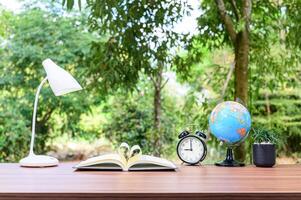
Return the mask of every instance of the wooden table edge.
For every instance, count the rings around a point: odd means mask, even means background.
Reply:
[[[40,199],[44,200],[49,199],[54,200],[58,200],[81,199],[116,199],[177,199],[190,199],[213,200],[211,199],[217,200],[228,199],[235,200],[248,199],[262,200],[270,198],[277,200],[283,200],[281,199],[290,200],[301,200],[301,192],[296,193],[292,192],[286,193],[273,193],[268,193],[0,193],[0,199],[13,199],[11,200],[22,199],[26,200],[33,199]]]

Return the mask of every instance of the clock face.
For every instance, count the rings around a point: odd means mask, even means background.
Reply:
[[[188,136],[180,140],[180,141],[178,145],[177,150],[178,155],[183,162],[185,162],[189,164],[196,164],[201,161],[204,158],[205,150],[206,152],[204,144],[202,141],[202,140],[195,136]]]

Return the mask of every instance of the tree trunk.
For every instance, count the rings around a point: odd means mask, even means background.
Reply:
[[[234,47],[235,51],[235,99],[244,104],[247,105],[248,97],[248,70],[249,38],[249,32],[251,16],[252,0],[241,0],[241,8],[240,10],[234,0],[230,1],[231,7],[231,12],[235,14],[236,22],[244,21],[244,27],[238,33],[233,23],[233,19],[228,15],[224,1],[225,0],[215,0],[222,22],[225,27],[225,31],[227,32]],[[246,156],[245,149],[245,145],[241,144],[238,148],[235,149],[234,153],[236,160],[244,161]]]
[[[235,100],[238,100],[238,102],[242,103],[246,106],[247,106],[248,96],[248,67],[249,57],[248,59],[249,51],[249,35],[247,30],[242,30],[244,31],[239,32],[236,37],[235,50]],[[245,149],[245,145],[243,142],[241,145],[236,148],[234,152],[235,156],[236,159],[243,162],[244,161],[246,156]]]
[[[161,126],[161,88],[155,87],[154,90],[154,127],[156,130],[156,131],[160,130]]]
[[[156,75],[153,80],[154,90],[154,99],[153,103],[154,113],[154,130],[153,137],[154,155],[159,157],[162,149],[162,145],[160,141],[161,131],[161,114],[162,110],[161,99],[162,83],[163,75],[163,69],[164,68],[160,67],[157,74]]]

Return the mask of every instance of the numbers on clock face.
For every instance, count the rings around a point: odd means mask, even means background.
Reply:
[[[201,140],[195,137],[187,137],[181,140],[178,146],[178,154],[182,161],[183,161],[190,164],[195,164],[199,162],[202,158],[204,153],[204,146]]]

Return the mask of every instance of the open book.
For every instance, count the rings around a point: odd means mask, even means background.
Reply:
[[[132,171],[155,170],[175,170],[177,167],[171,162],[165,159],[157,157],[146,155],[142,155],[141,149],[138,145],[134,145],[131,149],[127,143],[122,143],[118,149],[118,153],[101,155],[96,157],[90,158],[77,164],[74,168],[78,170],[113,170]]]

